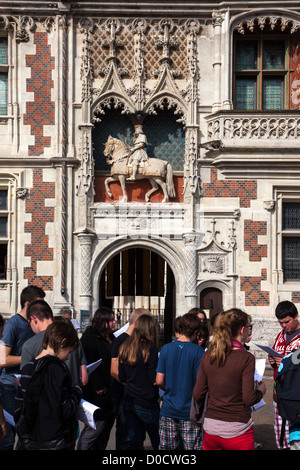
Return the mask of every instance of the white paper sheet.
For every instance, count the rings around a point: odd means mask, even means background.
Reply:
[[[95,411],[100,408],[83,399],[81,399],[80,403],[77,410],[77,419],[81,421],[85,424],[93,428],[94,429],[96,429],[96,426],[94,416]]]
[[[265,370],[265,366],[266,360],[264,359],[256,359],[255,362],[255,367],[254,380],[260,382],[262,381],[263,375]],[[260,401],[251,407],[252,411],[256,411],[262,407],[266,405],[265,400],[264,402],[263,397]]]
[[[121,334],[127,330],[129,326],[129,322],[127,323],[122,327],[116,331],[115,330],[114,335],[116,338]]]
[[[92,373],[100,364],[102,362],[102,358],[97,361],[86,366],[86,367],[88,374]]]
[[[274,357],[282,357],[280,358],[284,357],[272,348],[268,346],[262,345],[256,343],[252,343],[254,344],[263,350],[268,354]]]
[[[6,422],[13,426],[15,426],[15,422],[13,416],[5,410],[3,408],[3,412]]]

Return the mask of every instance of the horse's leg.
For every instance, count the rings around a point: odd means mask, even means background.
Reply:
[[[105,179],[105,188],[107,193],[110,198],[112,198],[113,197],[110,189],[109,186],[110,183],[116,181],[116,178],[112,176],[113,177],[107,177],[109,178]]]
[[[119,175],[119,180],[123,194],[123,196],[120,202],[127,202],[126,185],[126,176],[124,175]]]
[[[149,202],[150,198],[150,195],[155,192],[159,189],[158,185],[156,183],[155,178],[151,177],[148,177],[150,184],[151,182],[152,188],[146,193],[145,197],[145,201],[148,202]]]
[[[156,182],[158,186],[159,185],[163,191],[164,197],[162,201],[160,202],[165,202],[169,200],[168,194],[166,182],[160,177],[159,176],[154,178]]]

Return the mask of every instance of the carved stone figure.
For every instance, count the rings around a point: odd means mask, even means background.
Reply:
[[[166,161],[155,158],[148,158],[147,154],[144,149],[144,134],[139,134],[133,150],[121,140],[110,136],[105,144],[104,154],[107,162],[111,166],[111,176],[105,180],[105,186],[108,196],[112,199],[112,194],[109,187],[110,182],[119,181],[122,189],[123,195],[122,202],[127,202],[126,187],[126,179],[132,179],[137,180],[147,178],[153,187],[146,193],[145,198],[146,202],[149,202],[151,194],[157,191],[161,186],[164,196],[162,203],[176,196],[173,179],[173,171],[171,165]],[[132,159],[133,166],[129,163]],[[141,141],[137,142],[140,137]]]
[[[148,155],[144,149],[148,144],[146,136],[143,132],[142,126],[138,125],[139,126],[135,126],[135,132],[136,138],[135,136],[134,146],[131,150],[132,152],[127,163],[132,164],[132,175],[127,179],[131,180],[135,180],[138,168],[140,162],[148,162]]]

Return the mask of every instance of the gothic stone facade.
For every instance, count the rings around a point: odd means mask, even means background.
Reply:
[[[45,289],[48,301],[56,312],[64,305],[70,306],[79,319],[80,311],[93,312],[101,301],[99,291],[100,278],[109,261],[118,253],[136,247],[155,251],[167,262],[173,272],[176,289],[176,316],[198,305],[205,290],[214,289],[221,293],[223,308],[238,306],[253,316],[255,341],[271,342],[278,329],[274,316],[274,308],[280,300],[290,299],[300,306],[299,269],[288,271],[298,251],[299,223],[291,223],[300,203],[299,162],[299,138],[300,2],[215,1],[179,3],[153,0],[152,4],[141,2],[97,2],[27,2],[1,1],[0,29],[1,51],[0,178],[2,231],[1,236],[2,269],[0,311],[7,317],[18,310],[20,292],[27,284],[37,284]],[[161,188],[145,203],[148,181],[140,180],[126,185],[127,198],[123,200],[119,181],[111,183],[111,198],[103,183],[110,174],[103,151],[108,135],[131,140],[136,124],[142,125],[154,157],[168,161],[172,168],[176,196],[164,202]]]

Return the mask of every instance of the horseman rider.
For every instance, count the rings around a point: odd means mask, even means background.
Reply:
[[[128,163],[132,163],[132,175],[127,180],[135,180],[138,169],[140,162],[148,161],[148,155],[144,149],[148,144],[146,136],[143,132],[142,126],[138,124],[135,128],[135,135],[134,146],[131,150],[131,154],[129,158]]]

